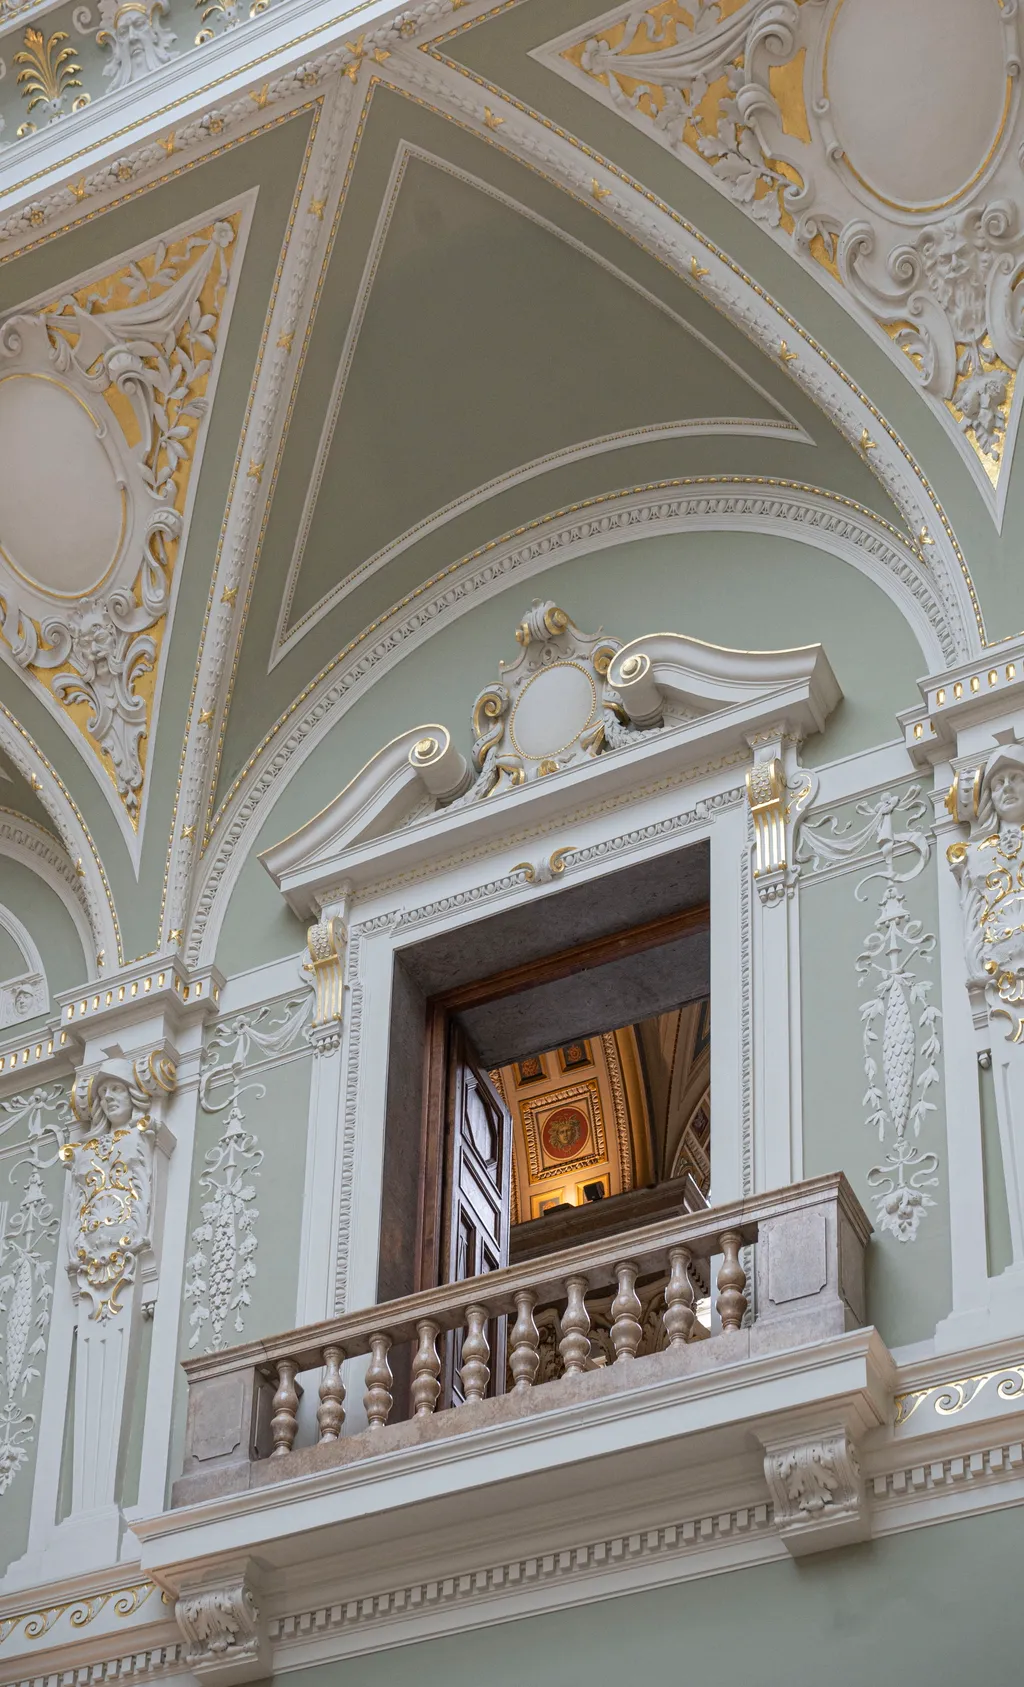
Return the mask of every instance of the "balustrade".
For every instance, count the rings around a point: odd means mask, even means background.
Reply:
[[[871,1227],[845,1179],[838,1173],[727,1207],[678,1216],[602,1240],[246,1346],[186,1361],[191,1401],[185,1475],[175,1488],[175,1504],[200,1496],[215,1476],[220,1491],[241,1481],[240,1466],[270,1458],[282,1476],[296,1457],[302,1373],[320,1370],[317,1440],[351,1456],[353,1437],[341,1434],[346,1415],[342,1362],[368,1356],[363,1379],[367,1434],[382,1451],[416,1421],[472,1423],[481,1411],[501,1413],[506,1393],[520,1415],[534,1397],[540,1410],[589,1391],[636,1387],[686,1365],[696,1340],[708,1338],[697,1320],[695,1280],[710,1282],[712,1260],[720,1260],[715,1280],[720,1328],[710,1338],[727,1345],[715,1362],[721,1364],[840,1333],[863,1322],[863,1250]],[[411,1421],[393,1423],[395,1386],[390,1354],[405,1345],[411,1351],[401,1416]],[[454,1410],[438,1413],[442,1384],[441,1336],[453,1330],[456,1374],[447,1379]],[[508,1319],[508,1373],[492,1375],[490,1333],[500,1318]],[[559,1363],[548,1350],[544,1377],[538,1311],[557,1317]],[[593,1344],[601,1317],[614,1360]],[[742,1254],[752,1249],[756,1282],[749,1284]]]

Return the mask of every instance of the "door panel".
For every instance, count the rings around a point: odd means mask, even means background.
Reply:
[[[460,1027],[450,1026],[446,1119],[445,1227],[441,1278],[449,1284],[486,1273],[507,1265],[511,1199],[511,1116]],[[505,1369],[505,1319],[499,1319],[489,1326],[491,1380],[489,1393],[503,1390]],[[461,1361],[461,1336],[447,1342],[445,1400],[461,1401],[457,1372]]]

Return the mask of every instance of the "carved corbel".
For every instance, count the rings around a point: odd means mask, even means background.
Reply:
[[[309,959],[304,968],[310,974],[315,994],[314,1013],[310,1028],[310,1041],[316,1053],[324,1053],[340,1046],[344,999],[344,966],[347,941],[347,929],[344,919],[338,915],[321,914],[320,919],[307,930]]]
[[[865,1489],[855,1446],[843,1425],[831,1425],[818,1432],[786,1440],[764,1442],[764,1472],[773,1504],[775,1527],[791,1555],[800,1556],[863,1540],[871,1533]]]
[[[816,777],[796,764],[798,742],[781,729],[750,740],[755,758],[745,777],[747,796],[754,832],[754,859],[753,876],[762,905],[771,906],[793,895],[799,870],[795,862],[796,831],[800,817],[809,804],[817,787]]]
[[[270,1675],[265,1610],[250,1564],[213,1583],[183,1587],[175,1604],[175,1619],[187,1643],[186,1665],[198,1678],[215,1684],[248,1682]]]

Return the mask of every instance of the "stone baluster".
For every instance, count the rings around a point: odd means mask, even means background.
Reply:
[[[587,1277],[583,1275],[573,1275],[566,1280],[567,1306],[561,1318],[562,1335],[558,1346],[563,1360],[563,1376],[584,1372],[590,1351],[589,1331],[592,1323],[586,1307],[585,1296],[589,1286]]]
[[[638,1264],[627,1261],[616,1264],[615,1268],[618,1290],[610,1309],[612,1319],[611,1338],[617,1362],[635,1357],[643,1336],[641,1320],[642,1305],[634,1286],[639,1272]]]
[[[440,1325],[426,1318],[417,1324],[418,1347],[414,1356],[412,1368],[411,1394],[415,1416],[426,1416],[434,1412],[440,1389],[439,1381],[441,1366],[436,1344]]]
[[[273,1412],[271,1427],[274,1443],[272,1457],[286,1455],[291,1451],[297,1432],[297,1411],[302,1391],[296,1380],[299,1365],[293,1359],[282,1359],[277,1365],[278,1385],[272,1401]]]
[[[488,1321],[487,1308],[474,1303],[465,1309],[467,1330],[462,1343],[462,1360],[460,1377],[464,1403],[483,1399],[490,1377],[489,1358],[490,1352],[486,1329]]]
[[[723,1261],[717,1277],[718,1295],[715,1308],[720,1314],[723,1331],[739,1330],[748,1304],[745,1294],[746,1274],[739,1260],[739,1251],[742,1244],[742,1235],[735,1231],[728,1231],[719,1236],[718,1245],[723,1255]]]
[[[680,1347],[688,1343],[695,1320],[695,1295],[689,1272],[691,1257],[690,1250],[682,1245],[669,1250],[670,1274],[665,1293],[664,1327],[671,1347]]]
[[[536,1296],[532,1290],[525,1289],[517,1292],[514,1297],[517,1313],[517,1318],[510,1335],[511,1346],[510,1365],[516,1391],[521,1393],[533,1386],[540,1365],[539,1334],[534,1315]]]
[[[364,1394],[363,1402],[370,1429],[375,1430],[385,1426],[393,1404],[392,1388],[393,1376],[388,1356],[392,1343],[391,1335],[379,1331],[370,1335],[371,1359],[365,1373],[366,1390]]]
[[[345,1416],[344,1402],[345,1390],[341,1368],[345,1356],[344,1349],[336,1344],[324,1348],[323,1355],[324,1369],[319,1391],[320,1403],[317,1416],[319,1442],[326,1442],[338,1440]]]

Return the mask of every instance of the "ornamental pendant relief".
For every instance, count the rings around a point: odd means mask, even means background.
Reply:
[[[938,1186],[939,1156],[916,1145],[922,1129],[937,1107],[928,1094],[940,1081],[940,1011],[930,1000],[933,983],[920,972],[936,951],[937,939],[908,909],[904,887],[923,872],[931,857],[931,840],[919,826],[928,811],[918,786],[856,804],[860,823],[841,827],[833,815],[804,823],[799,853],[818,870],[877,850],[881,865],[861,878],[854,889],[858,901],[868,901],[869,887],[878,881],[877,915],[855,963],[859,985],[872,991],[861,1007],[866,1121],[887,1151],[868,1173],[879,1228],[903,1244],[915,1241],[923,1217],[936,1203],[929,1190]]]

